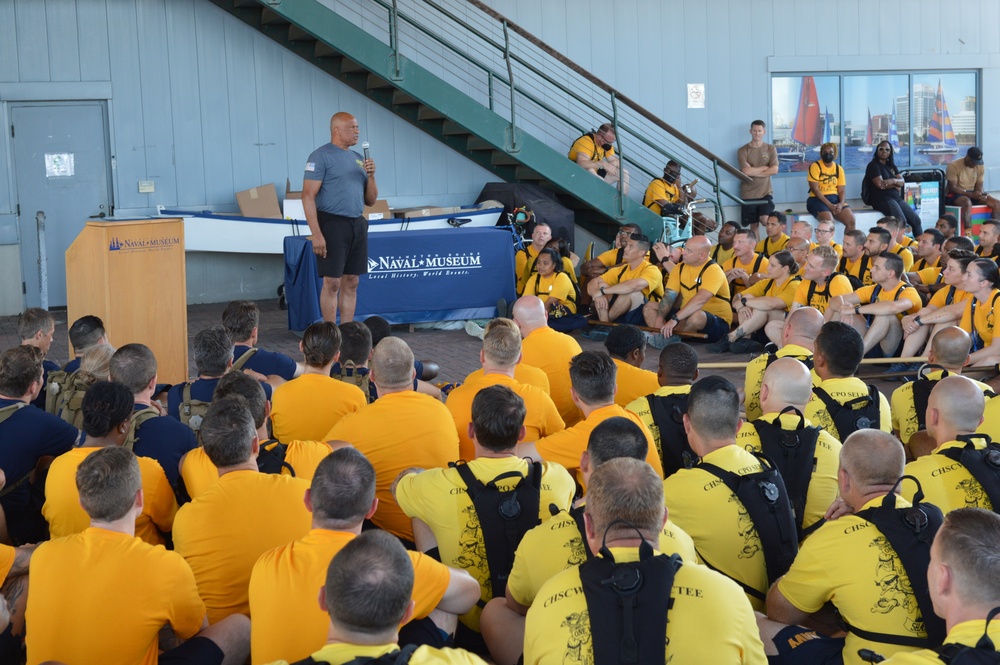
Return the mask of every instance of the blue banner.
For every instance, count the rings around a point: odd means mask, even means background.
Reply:
[[[492,228],[455,228],[421,231],[377,232],[369,234],[368,274],[361,276],[358,293],[356,318],[360,320],[372,315],[382,316],[392,323],[409,323],[495,317],[497,300],[501,298],[511,301],[515,300],[514,257],[510,231]],[[285,242],[285,284],[290,330],[302,330],[321,317],[318,300],[321,281],[318,277],[310,243],[305,237],[286,237]]]

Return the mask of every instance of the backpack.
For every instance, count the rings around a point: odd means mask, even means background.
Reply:
[[[753,453],[763,467],[762,471],[741,475],[704,462],[699,463],[698,467],[718,477],[737,498],[747,512],[758,534],[764,554],[767,573],[767,588],[788,570],[798,551],[798,538],[794,515],[785,484],[774,462],[762,453]],[[761,599],[766,598],[766,591],[759,591],[735,580],[749,594]],[[706,560],[706,565],[713,568]]]
[[[281,443],[274,439],[271,439],[260,444],[257,460],[258,469],[261,473],[276,474],[281,474],[285,468],[293,478],[296,476],[295,470],[285,459],[287,452],[288,444]]]
[[[134,412],[129,421],[129,427],[123,447],[131,451],[139,437],[138,432],[139,427],[148,420],[159,416],[157,409],[153,407],[149,407]]]
[[[464,485],[478,517],[489,569],[491,589],[487,589],[488,595],[492,597],[503,594],[513,564],[515,551],[525,533],[541,521],[539,515],[542,470],[541,463],[530,461],[526,477],[517,471],[504,472],[485,484],[477,478],[464,462],[452,463],[448,465],[457,471]],[[514,477],[521,479],[509,491],[500,491],[498,481]]]
[[[862,638],[870,641],[917,648],[935,648],[941,645],[946,635],[945,622],[934,613],[929,591],[927,572],[930,562],[930,549],[935,535],[943,522],[943,515],[940,509],[932,504],[922,503],[924,496],[919,482],[912,476],[901,477],[883,499],[880,506],[859,511],[856,515],[874,525],[885,538],[893,550],[907,576],[925,626],[927,638],[921,638],[868,631],[850,626],[846,628]],[[905,478],[918,484],[912,507],[907,508],[896,508],[896,489]]]
[[[847,258],[842,256],[839,262],[837,270],[834,274],[840,274],[846,277],[855,291],[864,286],[863,275],[870,270],[870,258],[867,254],[863,254],[860,259],[860,266],[859,273],[860,277],[850,274],[847,268]]]
[[[773,343],[769,342],[765,347],[767,357],[766,358],[765,370],[776,360],[780,358],[777,355],[778,347]],[[811,372],[814,367],[813,359],[812,355],[805,357],[794,355],[790,355],[788,356],[782,356],[793,358],[804,364]]]
[[[410,661],[413,653],[420,645],[414,644],[410,644],[400,648],[398,651],[391,652],[378,657],[373,657],[359,656],[343,664],[345,665],[404,665]],[[317,661],[310,656],[291,665],[321,665],[321,661]]]
[[[182,401],[179,407],[179,411],[180,421],[196,432],[200,431],[201,426],[204,416],[207,412],[210,405],[210,401],[204,401],[191,398],[191,388],[192,382],[184,383],[182,394]]]
[[[961,448],[949,448],[939,453],[963,465],[966,469],[981,486],[989,499],[994,511],[1000,513],[1000,444],[992,441],[987,434],[972,434],[970,435],[957,435],[957,440],[964,441],[966,445]],[[974,442],[977,438],[985,440],[987,446],[983,449],[976,449]]]
[[[56,406],[56,415],[66,422],[79,429],[83,429],[82,401],[87,391],[99,378],[89,373],[78,370],[68,375],[66,381],[62,385],[59,395],[55,398]],[[46,395],[46,404],[48,405],[50,395]]]
[[[349,384],[357,386],[365,395],[368,404],[373,403],[377,397],[373,389],[370,378],[370,372],[361,373],[352,360],[347,360],[340,364],[340,369],[338,373],[331,372],[332,377]]]
[[[63,369],[49,372],[45,389],[45,411],[54,415],[59,415],[60,399],[71,379],[76,375],[79,370],[72,372],[67,372]]]
[[[782,428],[779,421],[769,422],[758,419],[750,423],[755,429],[761,442],[761,450],[769,459],[773,460],[784,482],[792,508],[799,541],[817,529],[825,521],[820,519],[803,532],[803,523],[807,494],[816,459],[815,452],[821,429],[815,426],[806,427],[804,415],[793,406],[788,406],[780,412],[779,416],[786,413],[792,413],[800,418],[798,426],[792,430]]]
[[[958,644],[945,644],[939,651],[938,657],[942,662],[954,665],[995,665],[1000,664],[1000,656],[993,642],[988,635],[988,628],[990,623],[1000,612],[1000,606],[991,610],[987,616],[983,635],[978,641],[974,647]]]
[[[871,185],[868,178],[864,177],[862,180],[860,196],[865,205],[872,206],[872,194]]]
[[[591,662],[597,665],[616,664],[658,663],[666,661],[666,628],[672,601],[671,595],[675,576],[683,563],[678,555],[655,554],[653,548],[645,540],[639,545],[639,562],[617,563],[607,546],[601,548],[601,556],[591,558],[579,566],[579,574],[589,616],[593,658]]]
[[[681,469],[689,469],[698,463],[698,457],[691,448],[681,419],[686,410],[689,396],[685,393],[663,396],[652,394],[646,396],[653,421],[659,432],[661,462],[664,470],[664,477],[668,477]]]
[[[860,429],[878,429],[880,425],[880,400],[877,388],[869,383],[867,395],[852,399],[842,404],[834,399],[823,388],[813,386],[813,392],[823,403],[830,415],[837,429],[840,441],[844,441],[851,434]]]
[[[912,393],[913,401],[918,423],[917,430],[926,430],[926,412],[929,396],[934,386],[940,379],[952,375],[945,368],[939,365],[927,363],[921,366],[918,372],[917,378],[912,385]],[[938,379],[930,379],[925,376],[925,370],[929,369],[939,369],[943,370],[942,376]]]
[[[257,353],[258,349],[253,347],[244,352],[237,360],[236,358],[231,367],[231,371],[240,371],[253,356]]]

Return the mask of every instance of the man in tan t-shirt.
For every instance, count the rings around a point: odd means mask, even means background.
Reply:
[[[994,220],[1000,218],[1000,201],[992,197],[983,191],[984,167],[982,150],[975,146],[968,148],[966,156],[949,163],[946,170],[947,186],[945,200],[946,205],[960,206],[962,210],[962,216],[963,228],[971,228],[971,206],[976,205],[985,205],[990,206]]]
[[[763,120],[753,120],[750,129],[751,141],[738,149],[737,158],[741,171],[753,180],[749,183],[741,183],[740,195],[743,200],[766,200],[762,203],[742,206],[742,223],[744,227],[750,225],[755,234],[759,234],[759,224],[766,222],[768,216],[774,209],[770,176],[778,174],[778,157],[774,146],[763,141],[766,130],[766,126]]]

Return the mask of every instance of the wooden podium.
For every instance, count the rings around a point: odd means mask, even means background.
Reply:
[[[111,342],[117,347],[134,342],[142,343],[151,348],[157,358],[159,382],[164,383],[180,383],[188,378],[188,348],[184,230],[182,219],[173,218],[142,220],[106,221],[89,221],[66,252],[67,298],[67,319],[70,323],[85,315],[96,315],[103,320]]]

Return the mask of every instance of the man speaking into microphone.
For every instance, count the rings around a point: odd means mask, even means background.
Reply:
[[[359,127],[357,119],[349,113],[339,112],[332,116],[330,124],[331,141],[317,149],[309,156],[305,169],[302,196],[303,209],[312,235],[313,250],[316,257],[318,273],[323,279],[320,302],[323,319],[336,323],[338,310],[341,324],[354,320],[359,275],[367,273],[368,245],[368,224],[363,215],[364,206],[374,204],[379,192],[374,178],[375,164],[369,155],[368,144],[363,144],[364,156],[349,149],[358,143]]]

